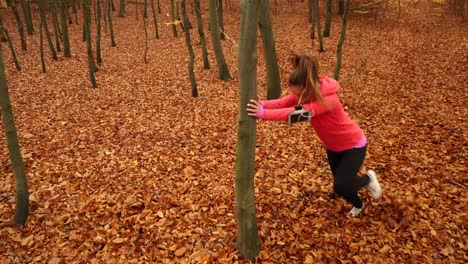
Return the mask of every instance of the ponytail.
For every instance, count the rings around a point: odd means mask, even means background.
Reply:
[[[303,88],[299,98],[298,104],[301,105],[307,102],[316,100],[321,103],[327,104],[321,93],[320,86],[320,82],[318,72],[318,62],[316,58],[311,56],[303,55],[295,55],[295,54],[291,56],[290,61],[293,67],[293,70],[290,75],[289,80],[289,85],[297,86]]]

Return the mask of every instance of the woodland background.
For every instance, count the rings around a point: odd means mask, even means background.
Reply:
[[[162,13],[158,14],[161,39],[155,40],[153,30],[149,30],[148,64],[144,63],[143,17],[136,18],[136,5],[128,2],[126,17],[113,19],[117,47],[111,47],[108,33],[103,35],[103,62],[96,75],[99,88],[91,89],[81,23],[69,25],[72,57],[52,61],[49,52],[45,50],[47,73],[41,73],[38,33],[27,37],[28,51],[21,51],[14,18],[8,9],[0,9],[23,69],[17,72],[6,44],[2,47],[9,87],[27,175],[31,202],[30,216],[24,228],[12,224],[15,207],[15,182],[2,129],[0,136],[0,252],[0,263],[245,263],[235,250],[236,226],[234,203],[234,171],[238,105],[237,46],[239,31],[239,4],[234,0],[224,11],[224,27],[229,39],[223,41],[223,49],[233,80],[219,81],[209,34],[205,23],[211,70],[203,70],[195,18],[189,4],[189,15],[194,28],[191,32],[196,58],[195,71],[200,97],[191,97],[187,68],[188,54],[182,32],[174,39],[170,26],[169,1],[162,1]],[[367,208],[361,218],[349,219],[345,214],[351,209],[343,200],[332,196],[332,182],[323,147],[311,128],[305,124],[290,126],[280,123],[259,121],[257,131],[256,172],[255,178],[257,215],[261,244],[258,263],[466,263],[468,210],[467,183],[468,119],[468,26],[465,19],[454,15],[446,1],[390,0],[380,14],[351,11],[344,45],[340,96],[349,114],[364,130],[370,143],[365,166],[378,172],[384,192],[383,198],[375,203],[365,191],[361,193]],[[340,18],[335,14],[332,19],[331,38],[324,38],[325,52],[318,53],[318,42],[310,39],[310,27],[307,21],[307,3],[300,1],[277,1],[276,10],[272,0],[273,25],[283,90],[289,73],[288,56],[294,52],[318,56],[322,74],[332,76],[336,60],[336,45],[341,26]],[[265,97],[266,78],[261,46],[259,42],[258,90],[260,99]],[[207,20],[207,4],[203,2],[203,18]],[[38,13],[32,4],[37,28]]]

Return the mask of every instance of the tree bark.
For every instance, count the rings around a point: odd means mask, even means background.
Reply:
[[[342,19],[342,25],[340,37],[338,41],[337,50],[337,63],[335,67],[334,76],[334,80],[339,80],[339,75],[341,68],[342,48],[345,38],[346,30],[347,18],[352,0],[348,0],[350,1],[346,1],[346,5]]]
[[[218,0],[218,19],[220,31],[220,38],[221,40],[225,40],[225,36],[224,31],[225,31],[224,26],[224,22],[223,5],[223,0]]]
[[[154,0],[151,0],[151,4],[153,20],[155,29],[155,38],[158,39],[159,39],[159,34],[157,18],[155,8]]]
[[[178,37],[178,35],[175,23],[176,23],[175,7],[175,3],[174,0],[171,0],[171,10],[172,26],[173,36],[176,37]]]
[[[186,1],[182,0],[182,8],[183,22],[185,30],[186,45],[187,45],[188,50],[189,54],[189,58],[188,69],[192,92],[192,97],[198,97],[198,91],[195,77],[194,68],[194,62],[195,56],[191,41],[189,21],[186,8]]]
[[[12,55],[13,60],[16,68],[18,71],[21,71],[21,68],[18,60],[16,54],[15,50],[7,29],[4,25],[2,17],[0,13],[0,29],[6,39],[7,42]]]
[[[52,40],[50,32],[48,28],[46,13],[46,8],[47,4],[46,0],[39,0],[39,4],[40,18],[43,24],[43,28],[47,39],[50,51],[52,55],[53,60],[58,60],[57,53]]]
[[[109,28],[111,39],[111,47],[115,47],[116,45],[113,28],[112,19],[111,8],[112,0],[107,0],[107,7],[108,5],[107,12],[107,16],[109,24]]]
[[[279,98],[281,94],[280,77],[278,65],[274,38],[272,28],[270,13],[270,8],[268,0],[259,0],[260,7],[259,14],[259,27],[261,35],[264,52],[264,58],[266,66],[267,74],[267,100],[275,99]]]
[[[59,7],[61,22],[63,36],[64,54],[65,57],[71,57],[70,42],[68,30],[67,20],[65,11],[66,7],[66,3],[65,0],[59,0]]]
[[[55,6],[55,2],[54,0],[50,0],[49,3],[50,7],[50,11],[52,18],[54,33],[55,40],[56,44],[57,52],[61,52],[60,35],[61,37],[60,27],[59,29],[57,14]]]
[[[43,24],[41,20],[40,22],[40,29],[39,27],[40,33],[39,31],[40,39],[40,53],[41,67],[42,73],[45,73],[46,71],[46,66],[44,58],[43,38]]]
[[[217,60],[219,79],[226,81],[232,78],[227,67],[221,44],[216,11],[216,0],[209,0],[209,17],[211,32],[210,30],[214,50],[215,52],[216,62]]]
[[[84,25],[84,32],[86,37],[88,61],[88,65],[90,77],[90,79],[93,88],[98,88],[98,86],[95,78],[96,66],[92,50],[92,43],[91,36],[90,21],[91,13],[89,4],[89,0],[82,0],[83,17]]]
[[[100,0],[95,0],[96,2],[96,11],[97,15],[96,30],[97,30],[96,37],[96,61],[98,65],[101,65],[102,61],[101,42],[101,19],[102,15],[101,4]]]
[[[27,50],[27,46],[26,39],[24,32],[23,24],[21,20],[20,16],[16,7],[16,0],[12,0],[11,3],[11,7],[17,23],[17,26],[20,37],[22,50]]]
[[[25,225],[29,214],[29,196],[26,175],[20,149],[19,141],[15,124],[14,118],[8,87],[3,59],[2,45],[0,45],[0,103],[3,123],[5,130],[10,160],[11,160],[16,186],[16,208],[14,220],[14,223],[18,225]]]
[[[235,193],[237,228],[237,236],[236,247],[242,256],[250,261],[254,261],[259,252],[259,240],[255,204],[254,181],[255,157],[256,133],[256,119],[248,116],[246,110],[247,104],[250,100],[256,99],[257,93],[257,81],[256,77],[257,67],[257,35],[256,31],[257,27],[257,16],[259,0],[241,0],[240,37],[238,55],[239,87],[240,94],[239,97],[238,132],[236,156],[236,166]]]
[[[120,0],[119,9],[118,16],[120,17],[124,17],[125,15],[125,0]]]
[[[197,18],[198,30],[198,31],[200,38],[200,42],[202,49],[202,55],[203,59],[204,69],[210,69],[210,65],[209,62],[207,49],[206,45],[206,41],[201,13],[200,6],[200,0],[194,0],[195,6],[195,10]]]
[[[311,0],[315,2],[315,14],[317,26],[317,33],[319,40],[319,52],[323,52],[325,51],[324,49],[323,38],[321,32],[320,13],[319,4],[319,0]]]
[[[21,9],[23,10],[23,14],[25,18],[25,22],[28,35],[33,35],[34,31],[31,12],[30,8],[26,0],[21,0]]]
[[[326,0],[326,8],[325,6],[326,11],[325,22],[323,34],[323,37],[330,37],[331,18],[332,16],[332,0]]]

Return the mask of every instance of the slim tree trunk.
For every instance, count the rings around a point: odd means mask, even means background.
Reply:
[[[0,104],[2,116],[7,142],[9,154],[13,169],[16,185],[16,210],[15,212],[14,223],[18,225],[25,225],[29,214],[29,198],[27,182],[25,170],[21,154],[18,136],[14,120],[14,118],[8,87],[3,59],[2,45],[0,45]]]
[[[275,46],[275,42],[273,34],[270,13],[270,8],[268,0],[259,0],[260,7],[258,21],[260,31],[261,35],[264,52],[264,58],[266,66],[267,72],[267,100],[275,99],[279,98],[281,94],[280,77]]]
[[[182,0],[182,7],[183,21],[185,30],[185,34],[186,42],[189,53],[189,62],[188,67],[189,75],[192,91],[192,97],[198,97],[198,91],[195,77],[194,68],[194,62],[195,56],[191,41],[189,21],[186,8],[186,1]]]
[[[200,42],[202,49],[202,55],[203,59],[204,69],[210,69],[210,65],[209,62],[207,49],[206,45],[206,41],[201,13],[200,6],[200,0],[194,0],[195,6],[195,10],[197,18],[198,30],[198,31],[200,38]]]
[[[66,7],[66,3],[65,0],[59,0],[59,7],[61,22],[63,36],[64,54],[65,57],[71,57],[70,43],[68,29],[67,20],[65,11]]]
[[[352,0],[348,0],[347,2],[346,0],[346,5],[342,19],[342,25],[340,37],[338,41],[337,50],[337,63],[335,67],[334,75],[334,79],[337,80],[339,79],[339,75],[341,67],[342,47],[345,39],[346,29],[347,18]]]
[[[118,16],[120,17],[124,17],[125,15],[125,0],[120,0],[119,9]]]
[[[77,11],[78,1],[80,0],[70,0],[73,2],[72,5],[72,11],[75,16],[75,22],[78,26],[79,25],[78,18],[78,9]]]
[[[256,218],[254,183],[256,132],[256,120],[248,116],[246,111],[247,103],[252,99],[256,99],[257,95],[257,81],[256,77],[257,67],[257,56],[256,37],[258,4],[258,0],[241,0],[240,37],[238,55],[239,87],[239,97],[238,132],[236,156],[235,203],[236,208],[237,230],[237,236],[236,247],[242,256],[250,261],[254,261],[259,252],[259,240],[257,223]]]
[[[223,0],[218,0],[218,19],[220,31],[220,38],[221,40],[225,40],[225,36],[224,31],[225,31],[224,26],[224,22],[223,5]]]
[[[40,25],[40,29],[39,27],[40,33],[39,32],[40,38],[40,51],[41,67],[42,73],[45,73],[46,71],[46,66],[44,58],[44,54],[43,39],[43,24],[41,20]]]
[[[314,9],[315,4],[315,0],[308,0],[310,16],[311,16],[310,22],[311,24],[311,33],[310,37],[313,41],[315,38],[315,25],[316,21],[314,11],[315,13],[315,7]]]
[[[325,6],[326,11],[325,22],[323,34],[323,37],[330,37],[331,18],[332,16],[332,0],[326,0],[326,8]]]
[[[21,71],[21,68],[18,61],[15,50],[7,29],[4,25],[2,17],[0,13],[0,29],[6,40],[10,49],[15,66],[18,71]]]
[[[53,60],[58,60],[57,53],[54,46],[49,29],[48,28],[46,13],[46,8],[47,4],[46,0],[39,0],[39,4],[40,18],[43,24],[43,28],[47,39],[50,51],[52,55]]]
[[[21,7],[23,11],[23,14],[25,18],[25,22],[28,35],[32,35],[34,33],[34,29],[32,19],[31,11],[29,6],[26,0],[21,0]]]
[[[92,43],[91,36],[90,21],[91,13],[89,4],[89,0],[83,0],[82,5],[83,12],[84,30],[86,36],[88,64],[89,71],[91,83],[93,88],[97,88],[98,86],[96,81],[95,76],[96,67],[92,50]]]
[[[55,2],[54,0],[50,0],[49,2],[53,25],[55,41],[56,41],[57,52],[61,52],[60,36],[61,36],[60,30],[58,22],[57,14],[55,6]]]
[[[161,13],[161,9],[160,0],[158,0],[157,3],[158,9],[158,13]]]
[[[317,33],[319,40],[319,52],[323,52],[325,51],[324,49],[323,38],[321,32],[320,16],[319,1],[320,0],[312,0],[315,1],[315,14],[317,26]]]
[[[209,0],[209,17],[211,32],[211,36],[216,59],[218,67],[218,73],[220,79],[226,81],[232,78],[227,67],[221,44],[217,18],[216,9],[216,4],[215,0]]]
[[[144,13],[143,17],[144,31],[145,35],[144,58],[144,63],[147,64],[148,62],[147,58],[148,50],[148,37],[147,22],[148,18],[147,17],[147,0],[145,0],[144,3]]]
[[[155,30],[155,35],[156,39],[159,39],[159,33],[157,20],[157,16],[156,16],[154,0],[151,0],[151,6],[153,19]]]
[[[148,13],[147,9],[148,5],[147,0],[144,0],[144,11],[143,16],[144,18],[148,18]]]
[[[115,39],[114,36],[113,26],[112,22],[111,5],[111,0],[107,0],[107,4],[108,8],[107,9],[107,16],[109,24],[109,28],[111,39],[111,47],[115,47],[116,45]]]
[[[24,32],[23,24],[21,20],[20,16],[16,7],[16,0],[12,0],[11,3],[11,7],[17,23],[18,30],[20,37],[22,50],[27,50],[27,46],[26,39]]]
[[[102,61],[101,46],[101,19],[102,15],[101,6],[101,0],[95,0],[96,2],[96,11],[97,15],[96,30],[97,30],[96,37],[96,61],[98,65],[101,65]]]
[[[179,36],[178,35],[175,23],[176,23],[175,7],[175,3],[174,0],[171,0],[171,12],[172,26],[173,36],[175,37]]]

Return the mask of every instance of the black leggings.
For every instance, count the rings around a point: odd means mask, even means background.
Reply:
[[[370,179],[367,175],[360,177],[356,175],[363,163],[366,153],[367,146],[361,148],[355,148],[340,152],[335,152],[327,150],[328,161],[334,178],[334,192],[349,202],[355,207],[360,208],[362,207],[362,202],[358,194],[358,190],[369,184]]]

